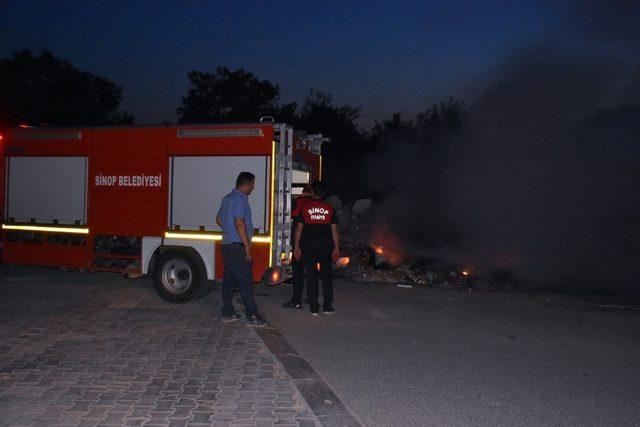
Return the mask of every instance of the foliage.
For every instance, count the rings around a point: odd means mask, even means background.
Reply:
[[[416,115],[415,120],[403,120],[400,113],[393,114],[391,119],[376,123],[368,136],[368,144],[372,149],[372,155],[367,156],[364,187],[370,196],[379,199],[387,199],[399,193],[408,191],[425,195],[435,202],[440,196],[435,194],[437,186],[435,183],[450,156],[445,154],[449,146],[449,139],[467,120],[468,114],[463,103],[452,98],[435,104]],[[419,188],[413,188],[417,184],[415,177],[418,172],[423,179],[419,182]],[[389,174],[390,169],[395,173]]]
[[[330,192],[338,194],[344,198],[358,197],[361,186],[361,164],[367,151],[364,135],[359,130],[356,123],[359,115],[359,109],[348,105],[334,106],[330,95],[323,92],[312,89],[305,101],[300,116],[300,126],[309,133],[321,133],[332,140],[323,146],[323,154],[325,158],[323,179],[326,183]]]
[[[327,185],[328,191],[346,199],[351,199],[371,195],[387,196],[388,192],[384,188],[392,188],[393,180],[385,179],[385,173],[378,173],[373,181],[384,180],[373,187],[366,164],[372,161],[370,157],[375,152],[381,162],[388,162],[387,148],[391,146],[410,155],[422,155],[421,149],[432,141],[436,141],[450,130],[460,127],[466,117],[464,106],[452,98],[432,106],[416,116],[415,120],[403,120],[399,112],[394,114],[390,120],[377,123],[369,133],[363,132],[357,125],[360,108],[349,105],[334,105],[331,95],[322,91],[312,89],[300,109],[295,103],[279,105],[279,86],[266,80],[261,80],[253,74],[242,69],[232,71],[225,67],[218,67],[214,74],[192,71],[188,76],[193,86],[182,100],[182,106],[177,109],[180,123],[255,122],[262,116],[273,116],[277,122],[284,122],[312,134],[321,133],[331,141],[323,146],[324,165],[323,178]]]
[[[394,113],[391,119],[380,122],[376,122],[369,135],[370,142],[379,151],[390,144],[403,143],[415,147],[420,147],[439,142],[443,136],[460,127],[468,119],[468,114],[463,103],[450,97],[448,99],[435,104],[416,115],[415,120],[403,120],[400,113]]]
[[[279,95],[279,86],[273,84],[266,80],[260,80],[253,74],[242,69],[232,71],[225,67],[218,67],[214,73],[208,73],[193,71],[187,75],[193,87],[189,90],[187,96],[182,99],[182,104],[177,110],[179,123],[203,123],[256,121],[263,116],[282,116],[289,118],[295,114],[296,104],[278,105]]]

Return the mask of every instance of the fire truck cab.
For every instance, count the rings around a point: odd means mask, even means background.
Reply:
[[[291,247],[291,197],[306,183],[321,178],[321,136],[307,136],[284,124],[261,123],[255,124],[137,126],[89,128],[17,128],[1,132],[0,197],[2,217],[2,263],[28,264],[97,271],[123,272],[133,276],[151,274],[158,294],[169,302],[185,302],[204,291],[208,280],[222,279],[223,267],[220,248],[221,230],[214,220],[222,198],[234,188],[237,175],[244,170],[256,175],[255,189],[249,197],[255,230],[253,236],[254,280],[275,284],[287,278]]]

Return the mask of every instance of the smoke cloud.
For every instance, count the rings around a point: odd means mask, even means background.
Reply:
[[[532,287],[558,287],[571,290],[604,290],[637,294],[640,266],[640,69],[611,58],[576,57],[541,46],[521,50],[509,58],[495,71],[494,76],[468,105],[468,119],[460,129],[434,139],[400,135],[386,142],[386,149],[372,160],[369,170],[372,188],[385,189],[389,195],[379,208],[380,221],[385,221],[412,251],[458,260],[469,264],[482,276],[496,269],[513,271],[518,283]]]
[[[574,24],[578,30],[595,39],[613,42],[621,42],[637,47],[640,43],[640,2],[633,0],[593,0],[583,1],[574,1],[566,3],[568,20],[570,24]]]

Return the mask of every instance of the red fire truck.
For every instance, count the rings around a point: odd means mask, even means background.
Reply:
[[[286,124],[261,123],[253,124],[140,126],[87,128],[17,128],[1,132],[0,190],[2,194],[2,263],[29,264],[99,271],[123,272],[129,275],[152,274],[155,287],[161,297],[172,302],[188,301],[206,288],[207,281],[221,278],[224,271],[220,249],[221,231],[214,219],[222,197],[232,189],[239,171],[250,171],[256,176],[255,189],[249,198],[255,230],[253,238],[254,280],[276,283],[287,277],[287,263],[291,248],[291,197],[305,184],[321,177],[321,136],[299,134]]]

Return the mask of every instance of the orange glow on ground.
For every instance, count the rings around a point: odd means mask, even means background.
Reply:
[[[275,283],[279,281],[280,277],[280,272],[277,270],[276,270],[272,272],[271,277],[273,283]]]

